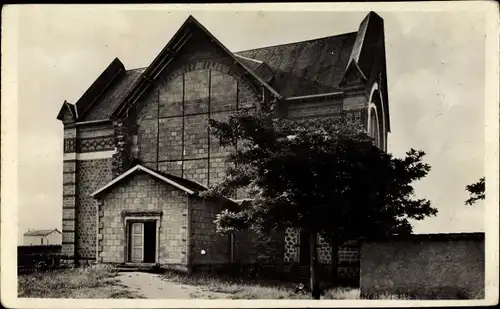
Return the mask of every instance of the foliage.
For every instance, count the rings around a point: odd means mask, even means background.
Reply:
[[[231,151],[225,179],[203,194],[207,197],[235,196],[238,189],[245,189],[252,199],[221,212],[215,222],[221,234],[248,228],[261,233],[288,227],[296,228],[319,234],[330,240],[334,234],[336,241],[352,240],[370,236],[380,236],[390,234],[412,233],[412,228],[408,219],[420,220],[437,213],[428,200],[415,198],[412,183],[426,176],[430,170],[430,166],[422,162],[424,152],[411,149],[402,160],[379,150],[360,124],[343,117],[302,120],[292,120],[275,117],[271,108],[265,107],[256,112],[241,111],[222,122],[211,120],[210,124],[223,147],[229,147]]]
[[[485,177],[482,177],[475,183],[466,186],[466,191],[468,191],[470,195],[470,198],[465,201],[466,206],[467,205],[472,205],[478,201],[479,200],[484,200],[485,198]]]

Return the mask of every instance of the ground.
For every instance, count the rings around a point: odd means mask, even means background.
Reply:
[[[140,272],[125,272],[116,277],[128,290],[141,296],[148,299],[185,299],[196,298],[215,299],[228,298],[231,294],[210,291],[197,286],[188,285],[170,281],[165,279],[163,275]]]
[[[187,276],[173,273],[156,274],[140,272],[126,272],[118,273],[112,267],[104,265],[95,266],[19,275],[18,284],[18,297],[61,298],[113,298],[186,299],[194,298],[203,299],[309,299],[309,295],[298,295],[294,293],[295,284],[279,281],[222,278],[214,276],[200,275]],[[333,289],[325,292],[324,299],[359,299],[359,289]]]

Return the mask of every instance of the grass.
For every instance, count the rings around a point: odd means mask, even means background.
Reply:
[[[200,273],[189,275],[180,274],[170,271],[166,271],[164,279],[166,280],[192,286],[198,286],[202,291],[207,292],[223,293],[218,296],[208,293],[192,294],[192,298],[215,298],[244,299],[311,299],[310,294],[295,294],[295,290],[296,284],[290,282],[275,280],[264,280],[260,278],[251,278],[241,279]],[[427,288],[421,291],[416,291],[412,294],[407,291],[395,291],[392,293],[383,293],[367,296],[361,295],[360,290],[356,288],[332,287],[334,288],[326,288],[321,299],[346,300],[359,300],[363,299],[382,300],[427,300],[450,299],[484,299],[484,291],[480,291],[475,295],[466,295],[460,287],[456,288],[445,288],[435,289]]]
[[[129,291],[114,278],[117,274],[112,266],[106,265],[95,265],[87,267],[61,269],[48,272],[42,272],[27,274],[20,274],[18,277],[18,297],[39,298],[118,298],[137,298],[137,295]]]
[[[222,297],[232,299],[311,299],[309,294],[295,294],[295,283],[273,280],[249,279],[240,279],[199,273],[199,274],[186,275],[168,271],[165,274],[164,279],[173,282],[186,285],[196,286],[205,292],[222,293],[218,297],[209,293],[191,294],[192,298],[218,298]],[[334,287],[325,290],[324,294],[320,299],[349,300],[371,299],[386,300],[437,299],[443,299],[433,294],[429,291],[423,291],[420,297],[407,295],[403,293],[387,293],[372,295],[368,298],[365,298],[360,295],[360,290],[356,288],[351,288]],[[480,296],[474,299],[480,299]]]
[[[289,282],[274,280],[240,279],[203,274],[185,275],[167,271],[163,279],[181,284],[196,286],[200,287],[202,290],[211,292],[228,294],[226,298],[235,299],[310,299],[310,294],[295,294],[295,290],[296,284]],[[359,290],[350,288],[334,288],[326,291],[322,299],[359,299]],[[196,294],[192,294],[194,298],[201,297]]]

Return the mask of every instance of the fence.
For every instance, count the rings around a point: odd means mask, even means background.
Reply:
[[[38,245],[34,246],[18,246],[17,252],[18,272],[30,272],[35,271],[52,269],[59,268],[61,259],[61,245]]]

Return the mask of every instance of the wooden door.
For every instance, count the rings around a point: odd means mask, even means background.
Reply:
[[[131,223],[131,232],[130,234],[131,240],[130,261],[138,263],[143,262],[144,254],[144,223]]]

